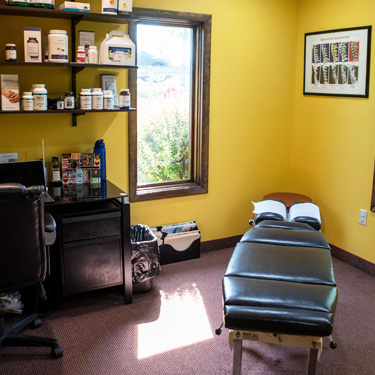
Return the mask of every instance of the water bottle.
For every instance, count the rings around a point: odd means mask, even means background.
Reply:
[[[103,139],[99,139],[101,140],[97,140],[93,149],[93,152],[99,154],[100,156],[100,177],[101,181],[106,181],[106,151],[104,141]]]

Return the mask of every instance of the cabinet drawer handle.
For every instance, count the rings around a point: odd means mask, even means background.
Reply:
[[[94,244],[98,243],[102,243],[112,241],[121,240],[121,235],[112,235],[114,236],[109,236],[98,238],[86,240],[64,243],[63,246],[65,248],[81,246]]]
[[[121,217],[121,212],[111,212],[113,213],[109,213],[94,215],[81,216],[68,218],[63,218],[62,221],[63,224],[75,223],[88,221],[97,220],[101,220],[111,218]]]

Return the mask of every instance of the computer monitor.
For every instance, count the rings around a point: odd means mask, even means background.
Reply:
[[[10,182],[19,183],[27,187],[34,185],[42,185],[46,187],[45,172],[43,160],[38,160],[36,161],[16,162],[0,164],[0,183],[6,183]]]

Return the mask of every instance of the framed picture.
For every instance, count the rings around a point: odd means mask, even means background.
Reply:
[[[339,96],[362,97],[368,98],[369,92],[369,70],[370,64],[371,26],[362,27],[334,30],[310,33],[305,33],[305,53],[304,76],[304,94],[309,95],[320,95]]]

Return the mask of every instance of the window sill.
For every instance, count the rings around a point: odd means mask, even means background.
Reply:
[[[185,183],[183,184],[179,184],[163,186],[158,186],[137,188],[136,194],[130,197],[130,202],[136,202],[177,197],[201,194],[208,194],[208,190],[195,183]]]

